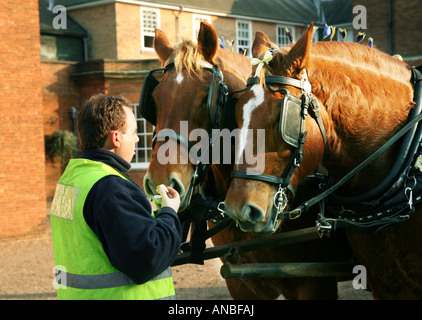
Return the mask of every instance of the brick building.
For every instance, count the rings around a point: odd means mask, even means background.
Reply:
[[[249,56],[255,32],[259,30],[264,32],[276,43],[281,46],[291,43],[283,30],[288,27],[297,40],[312,20],[320,27],[314,41],[322,40],[322,30],[325,23],[347,29],[349,42],[354,40],[357,31],[352,28],[352,8],[360,3],[367,8],[368,28],[365,32],[374,38],[377,47],[387,52],[400,53],[411,64],[417,64],[422,54],[421,43],[421,31],[415,27],[421,24],[421,1],[390,0],[208,0],[156,0],[148,1],[126,0],[29,0],[24,3],[3,0],[0,4],[0,30],[2,46],[0,50],[1,76],[0,92],[3,133],[0,138],[4,147],[0,160],[0,239],[35,234],[45,230],[48,204],[54,194],[55,186],[62,170],[61,164],[57,157],[47,157],[44,141],[57,130],[74,130],[74,114],[91,95],[100,92],[108,94],[122,94],[134,103],[138,102],[141,86],[146,73],[160,64],[152,46],[155,26],[162,29],[174,44],[185,38],[195,38],[201,21],[208,21],[214,26],[219,37],[234,41],[234,50],[246,49]],[[130,174],[140,185],[151,154],[152,127],[142,119],[138,118],[140,140]],[[52,22],[57,20],[65,8],[65,29],[56,28]]]
[[[418,66],[422,64],[422,27],[422,0],[353,0],[353,6],[362,5],[366,8],[367,16],[367,30],[358,30],[366,32],[367,35],[373,37],[377,48],[389,54],[400,54],[406,62],[412,65]]]
[[[55,1],[54,5],[63,5],[66,9],[68,17],[68,28],[64,30],[57,30],[52,27],[52,22],[57,15],[47,9],[51,3],[46,0],[40,0],[42,70],[43,74],[43,99],[45,106],[45,136],[51,135],[56,129],[71,129],[72,122],[69,116],[69,110],[73,107],[79,108],[88,97],[101,91],[107,94],[122,94],[134,103],[138,101],[143,80],[148,71],[161,65],[152,47],[155,27],[159,28],[166,32],[173,45],[186,38],[191,39],[196,37],[201,21],[208,21],[214,26],[219,36],[235,40],[235,50],[246,49],[249,55],[255,32],[259,30],[266,32],[278,45],[288,45],[290,41],[285,34],[283,28],[288,27],[294,35],[300,36],[309,23],[307,16],[321,24],[321,14],[314,0],[302,0],[298,6],[305,15],[299,14],[288,0],[280,0],[276,10],[269,10],[275,5],[274,1],[262,1],[258,7],[254,1],[246,0],[240,1],[246,5],[238,6],[239,1],[210,1],[177,0],[169,2],[159,1],[85,1],[75,0]],[[132,164],[131,177],[141,185],[151,154],[152,126],[139,118],[138,126],[141,130],[137,154]],[[46,169],[46,198],[51,199],[54,194],[55,183],[61,174],[60,163],[47,158]],[[281,9],[285,3],[289,3],[289,10]],[[76,61],[70,63],[69,57]],[[75,38],[80,39],[77,44]]]
[[[0,158],[0,238],[6,238],[24,234],[31,234],[42,232],[45,227],[45,209],[46,205],[45,180],[45,169],[42,90],[40,85],[41,81],[40,38],[37,0],[24,1],[0,1],[0,37],[1,41],[0,56],[0,94],[1,132],[0,139],[2,147]]]

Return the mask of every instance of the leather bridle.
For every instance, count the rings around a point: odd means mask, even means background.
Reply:
[[[303,158],[303,148],[307,133],[304,129],[304,122],[310,109],[312,117],[316,120],[322,135],[325,146],[327,139],[326,133],[321,116],[319,103],[312,93],[312,87],[308,79],[306,69],[302,70],[302,78],[300,80],[282,76],[265,75],[265,82],[268,89],[273,93],[282,93],[284,97],[281,103],[280,120],[280,134],[283,141],[293,147],[292,158],[282,177],[280,177],[259,173],[243,171],[232,171],[232,178],[238,178],[255,180],[278,185],[278,190],[273,199],[274,206],[277,210],[277,215],[276,220],[285,218],[294,219],[300,217],[301,211],[291,211],[286,213],[282,213],[288,204],[287,190],[289,190],[293,199],[295,194],[294,189],[290,182],[295,169],[300,166]],[[281,86],[290,86],[301,90],[301,97],[299,98],[291,94],[287,88],[283,87],[275,90],[274,85]],[[293,134],[289,134],[289,120],[299,125],[299,130]],[[299,113],[300,119],[291,119],[288,109],[298,108],[295,114]],[[259,83],[259,77],[251,77],[247,83],[248,87]],[[296,131],[297,128],[290,128]]]
[[[205,61],[201,61],[201,68],[211,73],[211,78],[209,92],[207,100],[207,112],[212,128],[216,128],[220,126],[220,115],[227,99],[228,93],[228,88],[224,81],[224,77],[222,71],[217,67]],[[156,124],[156,109],[152,94],[154,90],[160,82],[154,78],[154,73],[161,72],[165,73],[174,67],[174,62],[171,60],[164,68],[156,69],[150,71],[145,79],[144,85],[142,89],[139,106],[140,113],[144,118],[155,126]],[[205,177],[209,164],[203,164],[203,153],[194,164],[194,169],[189,186],[180,208],[185,208],[189,206],[195,186],[201,183]],[[163,129],[156,133],[154,131],[153,144],[153,149],[157,141],[163,141],[167,138],[171,139],[187,149],[188,155],[193,148],[198,155],[198,151],[189,140],[173,130]],[[207,148],[211,148],[214,139],[211,134]]]

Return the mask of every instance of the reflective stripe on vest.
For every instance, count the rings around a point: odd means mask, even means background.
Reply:
[[[136,284],[132,279],[125,274],[121,272],[111,273],[107,274],[89,275],[84,275],[69,273],[62,270],[56,269],[56,278],[61,279],[60,285],[67,287],[82,289],[102,289],[118,287]],[[154,281],[163,279],[171,277],[171,271],[169,267],[166,270],[154,278],[148,281]]]

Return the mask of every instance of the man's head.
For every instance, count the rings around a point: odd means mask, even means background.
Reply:
[[[121,96],[107,96],[103,94],[97,94],[90,98],[86,104],[78,114],[78,134],[82,149],[103,148],[115,153],[128,162],[132,160],[135,150],[135,146],[139,139],[136,133],[137,127],[136,119],[133,113],[133,108],[127,100]]]

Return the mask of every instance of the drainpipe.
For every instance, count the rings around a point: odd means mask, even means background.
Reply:
[[[182,5],[179,6],[179,11],[175,19],[176,19],[176,43],[179,43],[180,41],[180,24],[179,17],[182,13],[184,9]]]
[[[73,133],[77,138],[77,117],[78,111],[73,105],[69,111],[69,115],[72,121],[72,129]],[[78,155],[77,146],[78,142],[76,142],[76,150],[74,156],[77,157]]]
[[[393,11],[392,4],[392,0],[388,0],[388,25],[389,43],[389,52],[391,56],[393,53],[393,18],[392,9]]]
[[[83,37],[82,39],[83,43],[83,47],[84,61],[88,61],[88,37]]]

